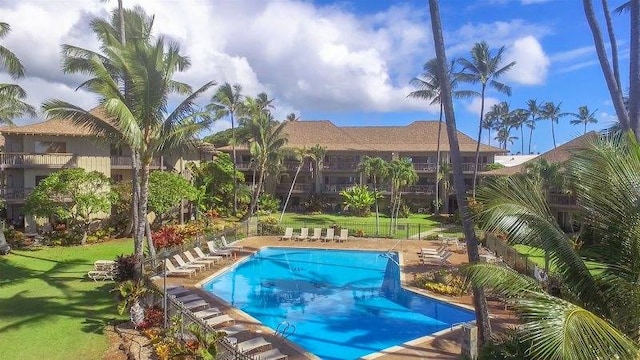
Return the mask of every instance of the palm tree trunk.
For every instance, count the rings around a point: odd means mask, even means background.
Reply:
[[[253,216],[254,212],[255,212],[258,200],[259,195],[262,189],[262,185],[264,178],[265,170],[265,166],[261,164],[259,173],[259,177],[256,188],[255,187],[249,212],[250,216]]]
[[[294,187],[299,173],[304,163],[303,159],[297,168],[297,169],[295,174],[289,191],[279,220],[279,223],[281,223],[287,207],[289,201]]]
[[[373,176],[374,186],[375,205],[376,213],[376,236],[379,236],[379,205],[378,200],[377,179],[375,175]]]
[[[453,180],[467,244],[469,263],[475,263],[479,261],[479,255],[478,242],[474,230],[474,225],[468,207],[464,186],[464,180],[455,117],[451,92],[451,85],[449,81],[442,81],[443,91],[442,90],[446,122],[453,168]],[[445,49],[439,10],[438,0],[428,0],[429,4],[436,57],[438,61],[438,71],[441,79],[448,79],[446,68],[447,64]],[[473,287],[475,313],[479,330],[478,337],[479,345],[482,345],[491,338],[491,328],[487,303],[483,288]]]
[[[530,129],[529,143],[528,148],[528,153],[531,154],[531,150],[532,134],[534,129],[532,126]]]
[[[521,133],[521,155],[524,155],[524,131],[522,123],[520,127]]]
[[[630,41],[630,62],[629,69],[630,73],[629,80],[629,117],[630,127],[637,139],[640,139],[640,53],[640,2],[636,0],[632,0],[630,7],[630,28],[631,32]]]
[[[126,46],[125,22],[124,15],[123,2],[122,0],[118,0],[118,10],[120,23],[120,27],[119,32],[120,30],[120,35],[121,45]]]
[[[555,132],[554,129],[554,121],[552,117],[551,122],[552,138],[553,139],[554,149],[556,148]]]
[[[132,184],[133,197],[132,202],[132,221],[134,245],[134,253],[136,260],[136,265],[134,271],[134,277],[137,281],[143,278],[142,266],[144,258],[144,250],[143,235],[139,228],[140,222],[140,195],[141,191],[140,182],[140,158],[138,150],[132,150],[132,169],[133,173]]]
[[[233,113],[230,113],[231,124],[232,134],[232,147],[233,167],[234,171],[233,182],[233,196],[234,216],[237,215],[238,209],[237,191],[238,185],[236,176],[237,168],[236,154],[235,143],[235,127]]]
[[[145,216],[145,230],[147,242],[147,245],[149,249],[149,254],[152,262],[152,266],[155,270],[156,264],[156,250],[153,242],[151,229],[150,224],[150,223],[147,216]]]
[[[619,58],[618,53],[617,42],[615,34],[607,0],[603,0],[601,1],[605,18],[610,45],[612,58],[612,64],[613,74],[615,79],[617,83],[618,88],[622,88],[620,81],[619,64]]]
[[[587,123],[585,120],[584,127],[584,133],[582,134],[586,134],[587,130]]]
[[[443,116],[443,108],[442,101],[440,101],[440,111],[439,116],[438,133],[437,144],[436,173],[435,202],[434,212],[436,216],[440,214],[439,193],[439,181],[438,179],[440,167],[440,161],[441,153],[440,155],[441,139],[442,122]]]
[[[482,122],[484,114],[485,94],[486,84],[483,83],[481,93],[481,109],[478,135],[476,148],[475,159],[475,163],[473,177],[472,192],[472,196],[475,200],[476,189],[479,158],[479,152],[481,140],[482,128],[483,130]],[[464,187],[461,191],[465,191]]]

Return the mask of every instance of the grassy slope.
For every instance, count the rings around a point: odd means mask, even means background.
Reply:
[[[17,251],[7,256],[0,257],[0,347],[1,359],[100,359],[108,346],[108,342],[102,331],[104,322],[116,317],[114,297],[108,292],[114,285],[110,282],[95,282],[86,278],[86,274],[93,266],[94,261],[100,259],[112,259],[119,254],[132,252],[133,246],[130,240],[120,240],[84,247],[61,247],[49,248],[33,251]]]

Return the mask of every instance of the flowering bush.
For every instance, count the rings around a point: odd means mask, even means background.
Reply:
[[[163,322],[164,318],[164,314],[162,309],[157,306],[153,306],[155,307],[145,308],[144,313],[144,320],[141,326],[142,329],[146,329],[155,327],[159,327]]]
[[[178,228],[179,233],[183,236],[184,239],[192,239],[199,235],[199,234],[203,234],[205,228],[204,224],[198,221],[193,222],[193,221],[183,226]]]
[[[179,246],[183,244],[185,239],[183,234],[177,227],[171,226],[164,226],[159,230],[153,233],[152,234],[154,245],[156,249],[169,248],[175,246]]]

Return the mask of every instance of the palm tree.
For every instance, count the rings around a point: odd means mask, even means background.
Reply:
[[[390,226],[394,223],[394,218],[396,226],[401,204],[402,187],[414,184],[418,181],[418,176],[410,160],[406,158],[401,159],[396,159],[390,162],[388,168],[388,176],[391,183],[391,219]]]
[[[262,190],[263,184],[268,171],[277,168],[280,163],[282,155],[282,149],[287,142],[286,133],[283,132],[286,122],[279,123],[275,121],[269,112],[264,110],[253,114],[248,118],[246,118],[246,124],[251,135],[248,143],[250,152],[254,160],[258,177],[258,181],[254,189],[249,211],[248,216],[253,216],[258,199]]]
[[[562,103],[562,101],[556,105],[552,102],[546,102],[542,107],[540,115],[542,119],[547,119],[551,121],[551,126],[554,148],[556,148],[556,144],[554,127],[554,123],[558,123],[559,119],[569,114],[565,113],[561,113],[560,107]]]
[[[300,117],[294,113],[287,114],[286,121],[300,121]]]
[[[320,180],[319,177],[320,169],[322,168],[325,155],[326,155],[326,148],[316,144],[309,149],[309,153],[311,154],[311,158],[314,164],[313,170],[312,174],[315,181],[316,185],[318,185]],[[318,186],[314,186],[314,193],[319,192]]]
[[[514,129],[519,129],[521,134],[520,133],[521,147],[521,154],[524,154],[524,127],[528,117],[527,111],[523,109],[515,109],[510,113],[511,123]]]
[[[211,119],[207,112],[199,112],[194,101],[215,83],[209,82],[193,92],[189,85],[173,80],[175,74],[188,68],[190,64],[187,58],[180,56],[178,44],[166,45],[162,36],[154,42],[138,39],[132,44],[123,47],[118,41],[103,46],[104,56],[92,56],[88,58],[81,57],[91,51],[65,46],[64,67],[70,70],[83,71],[95,76],[81,85],[98,96],[102,116],[60,100],[48,100],[42,105],[47,117],[67,118],[79,125],[86,126],[97,134],[127,144],[135,155],[134,166],[139,166],[139,198],[134,238],[136,261],[141,262],[143,254],[143,240],[146,227],[149,177],[152,159],[159,154],[193,147],[196,142],[196,135],[210,125]],[[167,107],[169,95],[176,93],[187,96],[171,112]],[[136,9],[139,19],[147,17],[141,9]],[[126,96],[120,83],[128,83]],[[137,266],[137,276],[141,277],[141,268]]]
[[[484,229],[505,233],[510,242],[538,247],[548,252],[555,269],[554,274],[563,285],[563,298],[547,293],[537,282],[506,267],[485,264],[472,266],[469,270],[473,283],[489,286],[493,292],[505,297],[519,315],[524,324],[519,328],[523,336],[535,344],[529,350],[533,358],[558,359],[637,359],[640,354],[640,290],[636,284],[640,272],[635,264],[640,261],[637,249],[639,227],[635,224],[637,216],[637,200],[640,196],[639,188],[628,185],[635,182],[640,168],[640,145],[632,134],[597,141],[587,149],[575,154],[569,162],[567,172],[577,196],[579,209],[577,215],[588,230],[579,235],[584,244],[579,252],[573,245],[573,241],[560,227],[545,200],[545,192],[540,182],[524,177],[513,177],[489,183],[478,195],[484,205],[480,217]]]
[[[442,186],[443,199],[443,204],[445,211],[448,209],[448,199],[449,193],[451,189],[451,174],[452,170],[451,163],[444,162],[439,170],[437,174],[437,178],[436,187]],[[445,202],[447,205],[444,206]]]
[[[541,106],[536,99],[529,99],[527,102],[527,106],[526,113],[530,118],[525,121],[525,125],[530,129],[529,136],[528,153],[531,154],[531,146],[533,130],[534,130],[536,126],[536,122],[540,119],[541,111]]]
[[[211,110],[216,112],[216,116],[220,118],[227,116],[229,117],[231,124],[231,135],[232,157],[235,172],[237,166],[236,147],[235,149],[236,141],[235,120],[234,116],[243,102],[242,88],[240,84],[236,84],[232,85],[226,82],[221,85],[211,99],[211,104],[207,107]],[[234,198],[233,205],[234,214],[237,214],[238,207],[237,192],[238,185],[237,183],[237,179],[234,178]]]
[[[450,156],[453,166],[453,179],[460,215],[467,244],[469,263],[477,263],[480,259],[479,254],[478,243],[474,229],[473,220],[469,211],[465,188],[460,150],[459,146],[452,95],[452,91],[449,81],[442,81],[442,99],[450,148]],[[438,2],[437,0],[428,0],[434,44],[437,61],[438,74],[440,79],[447,79],[447,62]],[[476,318],[479,330],[478,335],[478,341],[481,346],[491,338],[491,329],[487,303],[483,288],[478,286],[473,286],[473,295]]]
[[[504,125],[499,128],[495,138],[501,145],[501,149],[502,148],[507,151],[507,145],[509,144],[513,144],[518,138],[519,137],[511,136],[510,131],[510,126],[508,125]]]
[[[440,95],[441,91],[440,81],[437,76],[437,63],[436,59],[432,59],[424,64],[423,69],[424,71],[422,75],[411,80],[411,85],[420,89],[409,93],[408,97],[420,98],[426,100],[431,100],[430,105],[437,103],[439,104],[439,117],[437,143],[436,158],[436,175],[438,172],[441,161],[441,154],[440,150],[443,115],[443,108]],[[451,79],[451,86],[454,90],[457,85],[457,80],[454,68],[455,61],[452,61],[448,69],[448,73]],[[460,91],[454,91],[452,95],[456,98],[464,98],[478,95],[475,91],[462,90]],[[436,185],[435,193],[436,203],[435,210],[435,214],[439,215],[439,190]]]
[[[363,175],[367,177],[371,177],[373,181],[374,192],[375,198],[376,220],[376,235],[379,235],[379,223],[378,182],[386,178],[389,172],[389,164],[383,159],[379,157],[372,157],[364,156],[359,166],[359,170]]]
[[[292,150],[288,152],[289,157],[293,157],[298,163],[295,174],[292,181],[289,191],[280,216],[279,222],[282,222],[282,220],[286,211],[287,207],[289,201],[297,179],[298,175],[301,170],[307,159],[311,159],[314,155],[304,146],[301,148],[297,148]],[[291,119],[286,121],[292,121]]]
[[[491,110],[487,112],[486,112],[484,117],[483,124],[483,128],[488,130],[488,145],[491,145],[491,139],[492,137],[491,130],[495,129],[498,124],[498,117],[496,117],[497,114],[491,112]]]
[[[0,83],[0,123],[9,125],[13,125],[13,120],[25,115],[35,116],[35,108],[23,101],[26,97],[26,93],[24,89],[18,85],[14,84],[4,84]],[[25,68],[16,55],[4,46],[0,45],[0,68],[4,68],[13,79],[23,78],[24,74]],[[0,21],[0,40],[9,34],[11,29],[9,24]]]
[[[574,125],[579,125],[584,124],[584,134],[586,134],[587,124],[591,123],[594,124],[598,122],[598,121],[594,116],[597,111],[597,109],[592,112],[589,111],[588,107],[585,105],[579,107],[577,113],[568,114],[575,118],[569,122]]]
[[[488,85],[496,90],[509,96],[511,95],[511,88],[505,84],[496,80],[515,65],[514,61],[502,67],[503,57],[505,46],[501,47],[493,57],[486,42],[475,43],[471,51],[471,61],[463,58],[456,61],[464,68],[458,76],[459,81],[468,82],[474,84],[481,83],[481,109],[480,113],[476,151],[472,193],[475,198],[479,154],[483,124],[486,86]]]

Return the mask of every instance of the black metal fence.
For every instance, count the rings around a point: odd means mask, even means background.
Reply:
[[[536,264],[530,260],[524,255],[520,253],[512,247],[501,240],[494,234],[486,233],[485,235],[486,247],[492,251],[505,262],[508,266],[521,273],[533,277]]]
[[[273,231],[259,231],[259,235],[282,235],[285,228],[289,227],[293,228],[295,232],[299,233],[301,228],[309,228],[309,234],[311,237],[314,228],[321,228],[323,236],[328,228],[334,228],[336,236],[340,234],[339,229],[348,229],[350,237],[384,238],[405,239],[434,239],[436,235],[430,235],[435,227],[425,224],[418,224],[406,222],[399,220],[397,224],[390,224],[389,221],[381,222],[377,227],[375,223],[367,222],[358,222],[342,221],[338,222],[326,221],[322,219],[313,219],[308,221],[290,221],[284,220],[277,228],[269,227]]]

